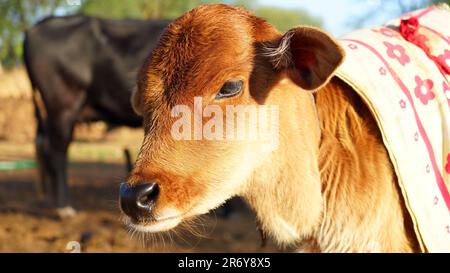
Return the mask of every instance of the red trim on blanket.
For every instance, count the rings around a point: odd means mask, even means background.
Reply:
[[[439,37],[448,43],[447,38],[443,37],[440,33],[429,27],[419,24],[419,20],[418,17],[413,16],[408,19],[401,20],[400,25],[398,30],[403,38],[407,41],[417,46],[422,49],[429,59],[433,61],[444,77],[448,74],[450,74],[450,68],[444,63],[436,56],[432,54],[430,48],[427,44],[428,38],[423,34],[419,33],[420,28],[426,29]]]
[[[428,151],[428,152],[435,176],[438,187],[440,191],[448,209],[450,212],[450,194],[446,186],[443,178],[438,168],[433,149],[430,141],[427,135],[420,119],[418,115],[411,95],[409,90],[399,77],[380,53],[372,47],[364,42],[352,39],[339,39],[343,41],[347,41],[360,44],[368,49],[380,59],[386,67],[391,74],[393,78],[407,97],[412,108],[413,109],[417,125],[420,133]]]

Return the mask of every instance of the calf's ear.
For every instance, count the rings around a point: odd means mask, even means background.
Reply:
[[[264,55],[268,56],[275,69],[280,70],[286,70],[290,78],[304,90],[315,90],[326,84],[340,64],[344,61],[345,54],[343,50],[334,39],[324,32],[314,27],[300,26],[287,31],[276,43],[268,46]]]
[[[131,104],[134,111],[137,115],[142,116],[143,111],[142,110],[142,103],[140,93],[137,87],[136,86],[132,92],[131,99]]]

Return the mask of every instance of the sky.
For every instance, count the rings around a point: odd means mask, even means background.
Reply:
[[[278,6],[286,8],[297,8],[304,9],[312,15],[322,18],[324,24],[323,28],[333,35],[338,37],[350,31],[355,28],[354,22],[363,17],[370,16],[370,20],[366,21],[365,25],[370,25],[374,26],[383,24],[390,20],[398,17],[400,12],[397,5],[397,0],[258,0],[259,5]],[[421,0],[400,0],[406,4],[414,4]],[[382,8],[383,12],[372,12]]]
[[[416,4],[425,0],[257,0],[258,5],[271,6],[275,6],[292,9],[301,9],[305,10],[312,15],[321,18],[324,23],[323,28],[334,36],[339,37],[349,32],[353,29],[368,26],[382,25],[392,19],[400,17],[401,13],[398,7],[398,2],[400,1],[406,5]],[[65,0],[69,7],[71,6],[76,8],[84,0]],[[71,10],[66,8],[57,11],[57,15],[64,15]],[[365,17],[369,17],[362,26],[356,24],[360,19]],[[220,1],[217,2],[227,2],[226,0]]]

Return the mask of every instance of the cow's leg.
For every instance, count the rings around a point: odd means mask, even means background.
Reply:
[[[49,177],[49,172],[47,164],[46,151],[44,142],[46,133],[45,129],[47,126],[46,122],[47,112],[43,102],[40,94],[38,90],[33,87],[33,100],[35,115],[37,122],[36,134],[35,139],[35,146],[36,158],[38,169],[38,174],[39,174],[37,186],[38,200],[40,204],[46,206],[48,205],[49,197],[50,184]]]
[[[50,183],[48,193],[53,205],[55,206],[60,217],[64,218],[72,216],[75,214],[75,210],[69,206],[69,200],[67,180],[67,167],[68,163],[67,154],[69,145],[72,139],[72,135],[77,111],[73,109],[64,109],[63,111],[53,114],[49,114],[47,122],[47,132],[44,136],[44,143],[46,155],[46,160],[45,165],[48,170]]]
[[[73,128],[77,117],[84,103],[85,93],[80,89],[69,88],[60,78],[55,78],[50,81],[42,82],[43,98],[46,115],[44,119],[41,119],[41,127],[38,131],[36,142],[37,154],[41,170],[41,187],[51,207],[56,208],[58,215],[62,218],[73,216],[76,212],[70,207],[67,180],[67,154],[69,145],[72,139]]]
[[[38,119],[38,127],[36,139],[36,153],[40,171],[40,179],[39,190],[45,198],[46,203],[52,208],[57,208],[57,213],[64,217],[74,215],[74,211],[69,205],[68,188],[66,183],[67,175],[67,153],[69,145],[72,139],[72,133],[77,116],[84,105],[86,94],[86,87],[88,83],[82,81],[81,77],[74,81],[72,77],[68,77],[67,71],[57,65],[41,65],[52,60],[45,60],[45,62],[36,61],[36,66],[31,69],[38,71],[39,77],[33,77],[33,88],[37,92],[34,92],[33,99],[35,106],[36,115]],[[85,71],[82,73],[89,73]]]
[[[44,141],[45,137],[45,133],[44,129],[45,125],[43,120],[38,118],[37,130],[36,134],[35,143],[36,157],[38,165],[39,176],[38,185],[37,183],[38,199],[41,201],[45,201],[49,194],[49,177],[48,168],[46,165],[45,148]]]

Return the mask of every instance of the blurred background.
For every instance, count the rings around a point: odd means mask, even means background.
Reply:
[[[173,19],[200,4],[218,2],[205,0],[0,0],[0,252],[69,252],[72,248],[71,241],[80,243],[82,252],[113,251],[224,251],[235,252],[258,251],[280,251],[271,241],[265,248],[260,248],[260,239],[252,212],[239,200],[234,200],[233,211],[225,217],[212,213],[204,217],[194,235],[190,234],[176,238],[174,244],[169,244],[163,239],[156,245],[137,235],[130,236],[119,220],[119,212],[117,206],[117,184],[127,176],[123,149],[130,149],[133,159],[139,147],[143,134],[141,129],[118,127],[111,130],[104,122],[92,122],[88,124],[77,124],[69,151],[68,182],[74,206],[79,212],[75,217],[63,220],[44,214],[35,206],[37,173],[35,158],[34,141],[36,129],[31,87],[23,63],[23,42],[25,30],[46,16],[60,16],[80,14],[116,19]],[[450,1],[410,0],[229,0],[222,3],[241,5],[265,18],[283,31],[300,24],[319,26],[337,37],[357,28],[381,24],[404,13],[433,3]]]

